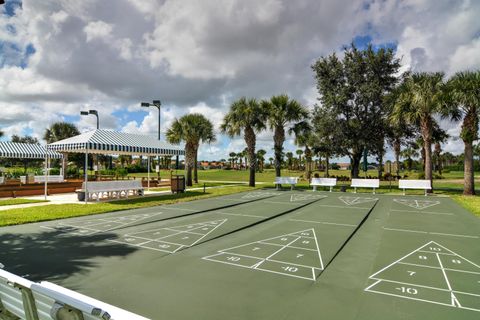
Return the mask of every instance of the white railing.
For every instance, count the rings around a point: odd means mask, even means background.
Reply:
[[[91,320],[102,319],[121,320],[125,319],[138,320],[149,320],[141,316],[111,305],[79,293],[45,281],[38,283],[33,282],[9,272],[0,269],[0,315],[5,315],[7,319],[22,319],[26,320],[35,319],[43,320],[60,319],[65,319],[59,315],[67,313],[71,316],[67,319],[80,319]]]

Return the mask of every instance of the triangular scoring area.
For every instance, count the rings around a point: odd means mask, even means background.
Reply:
[[[253,242],[218,251],[218,253],[210,256],[205,257],[202,259],[216,262],[257,270],[298,278],[315,281],[319,273],[323,270],[324,266],[314,229],[313,228]]]
[[[480,288],[471,284],[480,282],[480,266],[433,241],[431,241],[397,260],[370,276],[372,283],[364,290],[385,295],[398,297],[476,311],[480,311]]]
[[[340,196],[339,199],[340,200],[344,203],[349,206],[364,203],[375,201],[379,200],[378,199],[378,198],[361,197],[345,196]]]
[[[117,217],[109,217],[85,220],[70,222],[60,222],[53,228],[61,231],[79,235],[90,235],[101,232],[106,232],[114,230],[120,228],[125,227],[131,224],[145,220],[156,216],[163,213],[159,212],[157,213],[148,213],[125,216]]]
[[[393,201],[406,206],[416,209],[420,210],[440,204],[440,201],[425,200],[405,199],[393,199]]]
[[[150,230],[142,231],[124,235],[121,239],[109,240],[111,241],[136,246],[159,251],[174,253],[182,249],[193,246],[198,243],[226,222],[229,219],[222,219],[186,225],[174,226]]]
[[[315,200],[320,199],[328,197],[323,195],[307,194],[293,194],[292,196],[291,194],[290,200],[291,202],[302,201]]]

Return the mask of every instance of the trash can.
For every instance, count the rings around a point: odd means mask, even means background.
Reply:
[[[171,191],[172,193],[185,192],[185,176],[183,175],[171,175]]]
[[[77,197],[78,201],[82,202],[85,201],[85,192],[83,191],[76,191],[77,195]]]

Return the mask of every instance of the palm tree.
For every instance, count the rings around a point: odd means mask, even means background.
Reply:
[[[303,150],[299,149],[298,149],[295,151],[298,156],[298,170],[301,170],[302,160]]]
[[[229,112],[225,116],[221,128],[222,132],[227,134],[231,137],[238,136],[243,132],[245,142],[247,146],[245,154],[248,156],[249,168],[249,185],[253,187],[255,186],[256,155],[255,149],[256,145],[256,134],[265,129],[266,115],[265,111],[255,99],[248,99],[243,97],[231,104]]]
[[[216,140],[212,123],[207,118],[201,114],[195,113],[185,115],[178,119],[174,120],[171,126],[166,132],[167,142],[174,144],[178,144],[183,141],[185,142],[185,168],[187,172],[187,186],[192,186],[192,169],[196,168],[196,160],[199,146],[201,142],[205,142],[210,143]]]
[[[287,158],[287,166],[289,170],[292,170],[293,160],[293,153],[291,152],[286,152],[285,155]]]
[[[236,153],[234,152],[230,152],[229,155],[232,169],[234,168],[234,163],[236,159]]]
[[[408,147],[401,151],[400,154],[403,158],[406,158],[407,164],[407,170],[410,171],[412,170],[413,166],[413,159],[411,158],[418,157],[419,155],[415,148],[411,146],[408,146]]]
[[[48,128],[45,131],[43,138],[48,144],[65,139],[75,136],[79,135],[80,133],[78,129],[74,124],[66,122],[55,122]],[[63,162],[62,167],[66,169],[68,164],[68,153],[64,153]],[[66,176],[66,172],[62,173]]]
[[[257,169],[261,172],[263,172],[264,167],[265,157],[264,157],[267,152],[263,149],[258,149],[256,153],[257,163],[258,164]]]
[[[242,170],[243,164],[243,156],[244,156],[243,152],[240,152],[236,154],[236,156],[238,160],[238,166],[239,170]]]
[[[4,132],[0,130],[0,138],[4,136]]]
[[[445,98],[445,85],[443,81],[443,73],[438,72],[436,73],[415,73],[405,79],[404,88],[395,103],[392,118],[397,122],[404,120],[411,125],[419,125],[420,132],[422,136],[425,156],[425,180],[432,180],[432,134],[435,114],[443,114],[445,110],[444,106]]]
[[[480,143],[476,144],[473,148],[473,152],[474,156],[477,156],[478,158],[478,166],[480,166]]]
[[[449,94],[451,105],[455,108],[454,119],[463,119],[460,136],[464,143],[464,189],[463,194],[468,195],[475,195],[474,176],[474,167],[473,142],[478,139],[480,104],[480,70],[475,71],[469,71],[456,73],[448,82]]]
[[[277,177],[281,175],[281,166],[283,154],[283,144],[285,140],[285,128],[293,123],[303,121],[308,115],[308,110],[295,100],[291,99],[286,94],[271,97],[270,100],[263,100],[261,104],[267,113],[269,128],[274,131],[274,137],[275,171]]]

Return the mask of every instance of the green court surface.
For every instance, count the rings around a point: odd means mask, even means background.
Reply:
[[[277,191],[266,189],[215,198],[164,206],[18,226],[0,228],[0,260],[6,270],[34,280],[47,280],[153,319],[455,319],[480,319],[480,220],[445,197],[399,196],[299,191]]]

